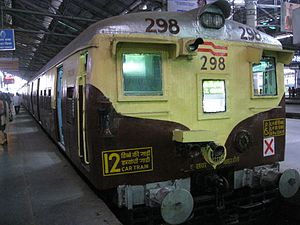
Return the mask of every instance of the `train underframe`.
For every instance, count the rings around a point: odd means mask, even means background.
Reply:
[[[122,185],[118,187],[118,194],[115,200],[119,207],[116,207],[114,211],[122,222],[127,225],[154,225],[167,224],[204,225],[247,225],[260,224],[284,225],[283,218],[278,218],[282,204],[282,194],[279,189],[279,182],[281,175],[278,164],[262,166],[251,169],[235,171],[231,167],[219,172],[212,172],[208,174],[199,173],[195,173],[190,177],[173,181],[158,182],[141,186]],[[165,204],[168,194],[177,189],[186,189],[191,193],[193,203],[192,212],[186,211],[182,213],[181,209],[173,211],[172,207],[181,207],[178,202],[170,205]],[[189,208],[188,203],[182,201],[183,207]],[[182,192],[178,195],[172,194],[172,198],[181,197]],[[175,221],[169,218],[180,215]],[[188,217],[184,217],[183,213],[188,213]],[[168,207],[167,211],[164,207]]]
[[[220,193],[194,197],[194,209],[192,214],[189,219],[182,224],[191,225],[228,225],[239,224],[237,225],[269,224],[270,219],[276,214],[280,204],[278,188],[274,187],[254,189],[249,188],[245,188],[241,190],[223,193],[220,200]],[[124,224],[129,225],[154,225],[165,224],[165,221],[161,218],[160,207],[148,208],[150,207],[141,206],[140,207],[136,207],[131,210],[127,210],[123,209],[119,216]]]

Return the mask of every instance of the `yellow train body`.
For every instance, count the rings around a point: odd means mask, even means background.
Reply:
[[[200,70],[204,63],[199,59],[203,56],[214,57],[211,52],[198,52],[194,54],[179,54],[180,50],[186,46],[180,46],[190,40],[184,40],[171,37],[157,37],[150,35],[99,35],[94,38],[93,43],[97,48],[90,49],[92,69],[87,78],[87,82],[94,85],[108,97],[118,113],[132,117],[173,121],[184,125],[193,131],[210,131],[211,138],[224,145],[229,134],[236,125],[243,120],[256,114],[278,107],[284,93],[284,80],[283,71],[284,63],[289,61],[292,55],[290,52],[283,53],[281,49],[266,45],[260,46],[246,43],[211,40],[204,40],[212,43],[216,46],[221,46],[227,49],[220,52],[225,53],[223,70],[217,69],[211,70],[212,66],[208,65],[207,70]],[[162,54],[163,96],[125,96],[123,92],[122,61],[121,56],[122,52],[138,52],[157,53]],[[276,76],[278,87],[278,93],[274,96],[254,96],[253,90],[252,63],[258,63],[263,54],[277,58],[276,67]],[[226,86],[226,111],[215,113],[203,113],[203,95],[202,80],[225,80]],[[203,133],[194,132],[191,142],[203,137]],[[211,45],[207,48],[216,51]],[[215,56],[217,60],[221,57]]]

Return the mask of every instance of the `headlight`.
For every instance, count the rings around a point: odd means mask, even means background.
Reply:
[[[225,20],[223,15],[215,13],[209,12],[204,12],[204,13],[200,15],[200,21],[202,26],[206,28],[219,29],[224,26]]]
[[[253,139],[251,135],[248,131],[244,130],[238,131],[234,139],[235,146],[239,152],[243,152],[247,150],[251,147],[252,143],[252,139]]]

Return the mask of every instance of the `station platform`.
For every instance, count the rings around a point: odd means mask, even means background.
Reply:
[[[300,119],[300,98],[286,98],[285,103],[286,101],[286,116],[287,118],[291,118]]]
[[[59,150],[55,144],[51,141],[32,117],[22,108],[21,111],[8,126],[8,143],[0,148],[0,225],[117,225],[121,224],[105,204],[91,189],[86,183],[77,173],[70,163]]]
[[[122,225],[119,221],[103,202],[80,176],[64,155],[60,152],[58,148],[49,138],[32,117],[22,108],[20,114],[14,117],[14,121],[9,123],[7,132],[8,136],[8,144],[0,147],[0,225]],[[300,146],[300,142],[297,137],[300,124],[300,120],[288,120],[287,125],[287,152],[285,162],[281,163],[282,169],[295,168],[300,172],[298,160],[298,146]],[[287,113],[294,113],[300,116],[300,98],[297,104],[295,100],[291,103],[287,103]],[[291,208],[299,210],[300,192],[295,202],[285,203],[289,207],[284,211],[289,212]],[[294,224],[300,224],[300,218],[292,218],[298,222]]]

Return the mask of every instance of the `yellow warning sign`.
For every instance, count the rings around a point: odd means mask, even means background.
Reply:
[[[102,162],[103,176],[110,176],[124,174],[137,173],[142,172],[153,171],[153,156],[152,147],[146,147],[142,148],[127,149],[119,150],[112,150],[102,151]]]
[[[281,136],[285,135],[285,119],[283,118],[275,118],[277,119],[264,120],[263,123],[263,127],[264,137],[268,137]]]

